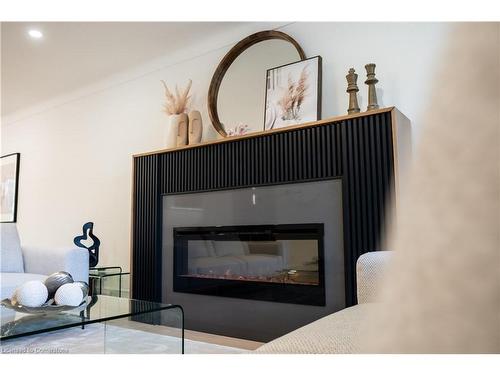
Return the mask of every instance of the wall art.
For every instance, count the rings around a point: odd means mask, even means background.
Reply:
[[[319,120],[321,116],[321,70],[322,62],[321,55],[293,63],[277,67],[267,70],[266,79],[266,92],[265,121],[264,130],[269,130]]]
[[[18,184],[19,186],[19,173],[20,153],[15,153],[7,155],[1,157],[1,168],[0,191],[1,222],[16,222],[17,218]]]

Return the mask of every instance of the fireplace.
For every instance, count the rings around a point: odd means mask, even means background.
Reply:
[[[173,227],[174,249],[174,272],[173,291],[178,292],[212,295],[228,297],[325,306],[323,237],[324,233],[324,223],[306,223],[304,224],[248,225],[205,227]]]
[[[186,313],[186,325],[189,329],[261,341],[269,340],[345,306],[344,258],[342,208],[342,181],[338,179],[323,180],[177,194],[167,194],[162,197],[162,212],[161,221],[163,302],[182,305]]]
[[[392,213],[385,208],[392,194],[396,192],[395,177],[407,164],[411,144],[409,121],[396,109],[392,107],[369,112],[325,120],[307,125],[240,137],[231,137],[213,142],[134,156],[133,166],[132,265],[131,290],[133,298],[178,304],[184,307],[186,328],[223,335],[262,341],[268,341],[331,313],[356,303],[355,263],[361,253],[382,247],[387,218]],[[324,257],[325,306],[286,303],[174,291],[174,228],[194,228],[293,224],[324,223],[323,249]]]

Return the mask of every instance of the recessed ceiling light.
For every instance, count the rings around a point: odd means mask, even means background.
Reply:
[[[43,37],[43,33],[41,31],[34,29],[32,29],[28,31],[29,36],[34,39],[41,39]]]

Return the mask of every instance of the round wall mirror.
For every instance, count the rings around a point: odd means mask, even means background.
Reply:
[[[274,31],[263,31],[249,36],[238,43],[230,50],[222,60],[214,73],[210,86],[208,96],[208,109],[211,122],[218,133],[225,137],[229,134],[238,133],[238,129],[245,128],[248,132],[264,130],[265,95],[266,91],[266,75],[268,69],[305,59],[305,55],[302,49],[295,40],[285,33]]]

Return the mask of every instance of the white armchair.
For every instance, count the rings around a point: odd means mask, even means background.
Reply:
[[[43,281],[49,274],[59,271],[65,271],[70,273],[75,281],[83,281],[88,282],[89,262],[89,256],[87,250],[73,246],[59,249],[51,248],[39,248],[27,246],[21,246],[15,224],[11,223],[1,223],[0,281],[0,295],[1,299],[10,297],[16,287],[27,281],[34,280],[39,280]]]

